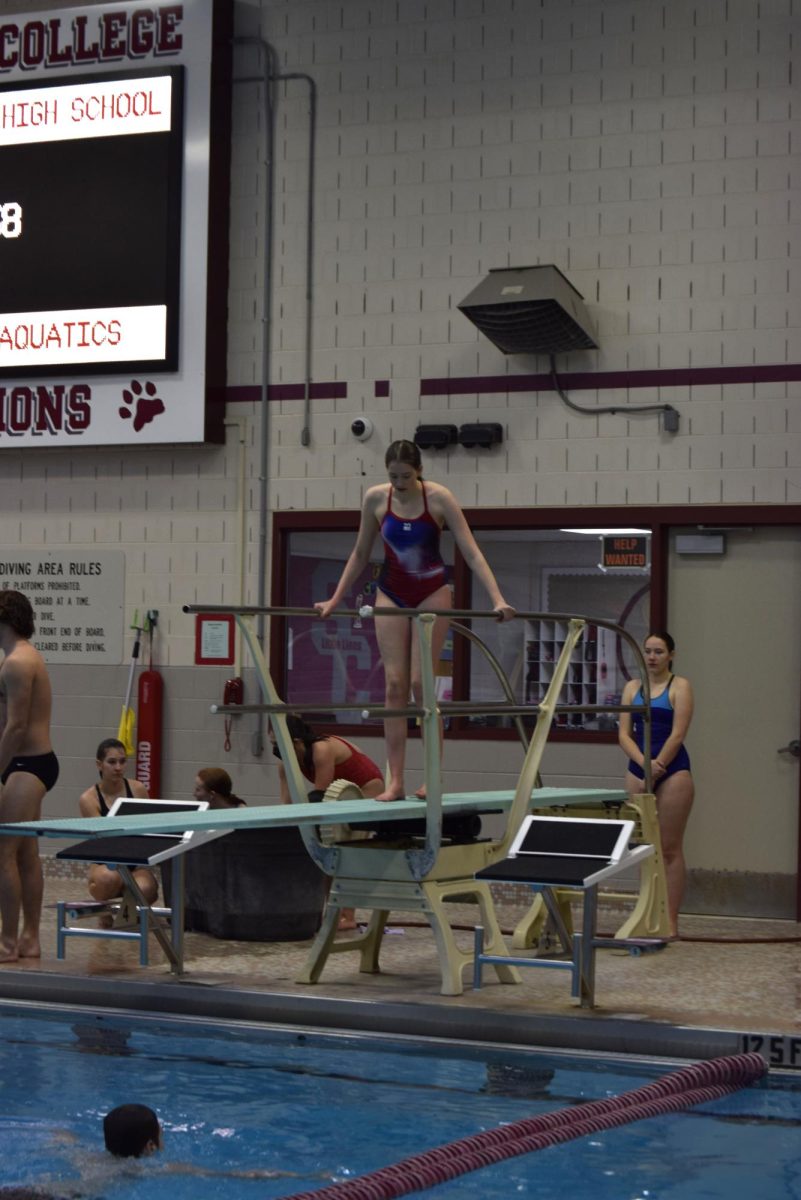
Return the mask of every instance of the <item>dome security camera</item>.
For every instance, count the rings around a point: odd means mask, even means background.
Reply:
[[[351,424],[351,431],[354,437],[360,441],[365,441],[369,439],[373,432],[373,423],[368,417],[358,417]]]

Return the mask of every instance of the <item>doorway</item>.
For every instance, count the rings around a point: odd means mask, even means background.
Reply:
[[[685,838],[689,875],[684,907],[689,912],[796,919],[798,891],[799,804],[799,758],[785,748],[801,736],[801,640],[798,627],[801,610],[801,529],[796,526],[758,526],[724,531],[725,546],[723,554],[684,554],[677,551],[676,535],[697,532],[697,528],[671,530],[669,558],[669,628],[677,644],[676,672],[691,679],[695,695],[695,713],[688,740],[697,797]]]

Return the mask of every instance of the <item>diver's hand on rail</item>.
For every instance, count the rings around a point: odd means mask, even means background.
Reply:
[[[516,615],[516,610],[502,599],[499,603],[494,606],[493,610],[497,615],[498,621],[512,620]]]
[[[328,617],[332,611],[336,608],[336,604],[330,599],[324,602],[314,602],[312,607],[317,610],[320,617],[324,619]]]

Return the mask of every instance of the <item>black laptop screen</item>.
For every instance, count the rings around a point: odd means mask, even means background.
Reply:
[[[163,800],[142,802],[141,800],[133,799],[129,800],[121,799],[115,807],[114,817],[143,816],[148,816],[160,814],[185,814],[202,810],[201,804],[195,805],[190,802],[180,802]]]
[[[539,821],[535,818],[531,820],[528,830],[517,849],[517,853],[528,854],[578,855],[610,858],[621,834],[622,822],[612,820],[584,821],[579,819]]]

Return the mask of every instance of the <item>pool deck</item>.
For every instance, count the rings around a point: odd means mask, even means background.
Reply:
[[[569,972],[525,968],[520,985],[500,985],[492,967],[485,967],[483,988],[474,991],[469,968],[464,971],[465,992],[459,997],[442,996],[433,936],[418,914],[393,913],[383,944],[380,975],[359,975],[357,954],[332,955],[317,985],[296,984],[310,942],[252,943],[223,941],[190,932],[185,939],[185,972],[180,978],[171,973],[156,939],[151,936],[150,966],[140,968],[137,944],[118,940],[69,938],[65,961],[56,960],[55,900],[86,896],[83,880],[46,876],[42,958],[0,966],[0,999],[143,1010],[218,1019],[264,1022],[386,1034],[403,1034],[694,1059],[741,1051],[744,1034],[771,1034],[798,1043],[801,1063],[801,924],[787,921],[684,916],[681,940],[658,952],[634,958],[625,951],[601,951],[596,958],[596,1008],[583,1010],[571,996]],[[454,923],[469,946],[477,911],[472,905],[454,905]],[[498,905],[498,916],[505,933],[513,928],[526,908]],[[599,931],[612,932],[625,910],[600,907]]]

